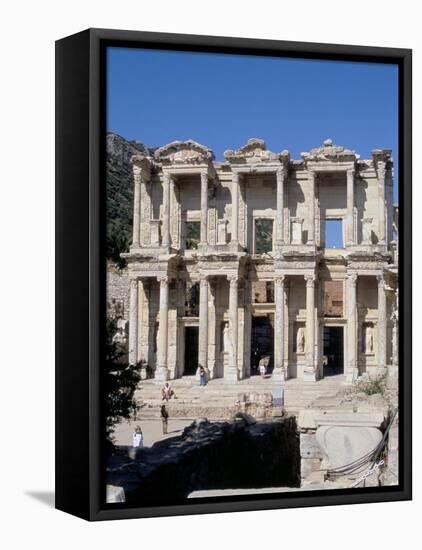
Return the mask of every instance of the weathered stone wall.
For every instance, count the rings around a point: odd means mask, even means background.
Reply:
[[[112,312],[117,303],[122,305],[123,317],[125,320],[129,320],[129,279],[127,269],[119,270],[113,265],[109,265],[107,268],[107,310]]]
[[[192,491],[208,489],[272,487],[277,486],[299,487],[300,482],[299,463],[299,441],[294,417],[273,421],[250,423],[247,417],[240,417],[233,423],[223,422],[211,423],[204,419],[195,422],[184,430],[182,436],[171,438],[135,452],[132,448],[121,447],[109,458],[107,470],[107,484],[124,488],[126,503],[140,505],[181,503]]]

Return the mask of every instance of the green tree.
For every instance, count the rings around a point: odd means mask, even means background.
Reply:
[[[126,351],[123,345],[113,342],[113,335],[116,333],[117,327],[115,319],[107,319],[106,353],[105,362],[106,363],[105,388],[106,430],[108,445],[113,446],[115,426],[124,420],[128,420],[134,416],[139,408],[134,397],[135,391],[140,380],[140,373],[137,365],[128,365]]]

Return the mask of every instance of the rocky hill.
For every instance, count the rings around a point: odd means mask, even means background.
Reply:
[[[129,141],[114,133],[107,133],[106,152],[107,156],[106,165],[107,202],[106,207],[106,257],[123,268],[124,264],[120,257],[120,253],[128,250],[132,237],[133,193],[133,179],[130,159],[135,154],[142,153],[152,155],[154,151],[138,141]]]

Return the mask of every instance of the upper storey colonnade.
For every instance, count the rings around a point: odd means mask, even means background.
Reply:
[[[235,151],[229,150],[224,153],[224,162],[216,162],[214,154],[210,149],[193,141],[176,141],[156,150],[154,158],[141,155],[133,156],[134,188],[134,208],[132,253],[138,253],[143,249],[180,253],[187,249],[185,226],[197,228],[199,233],[196,246],[199,252],[212,254],[216,251],[243,252],[255,253],[254,238],[254,226],[248,220],[267,216],[272,219],[273,251],[281,251],[302,246],[308,249],[325,248],[324,229],[330,220],[339,220],[342,225],[342,248],[361,246],[384,252],[393,238],[393,165],[390,149],[373,149],[371,160],[363,160],[353,151],[326,140],[322,146],[301,154],[302,160],[292,160],[288,151],[277,153],[267,150],[262,139],[250,139],[246,145]],[[270,181],[272,196],[265,203],[266,186]],[[187,190],[183,193],[184,182],[188,182]],[[221,212],[213,216],[213,210]],[[247,184],[249,196],[245,191]]]

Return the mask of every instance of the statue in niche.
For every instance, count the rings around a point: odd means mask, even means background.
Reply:
[[[224,324],[223,333],[223,351],[224,353],[228,353],[230,348],[230,337],[229,324],[227,323]]]
[[[372,326],[366,326],[365,333],[365,353],[368,354],[372,354],[374,350],[374,339],[373,330]]]
[[[363,218],[362,223],[362,230],[363,244],[372,244],[372,218]]]
[[[296,349],[297,353],[304,353],[305,347],[305,331],[303,327],[299,327],[297,332]]]

